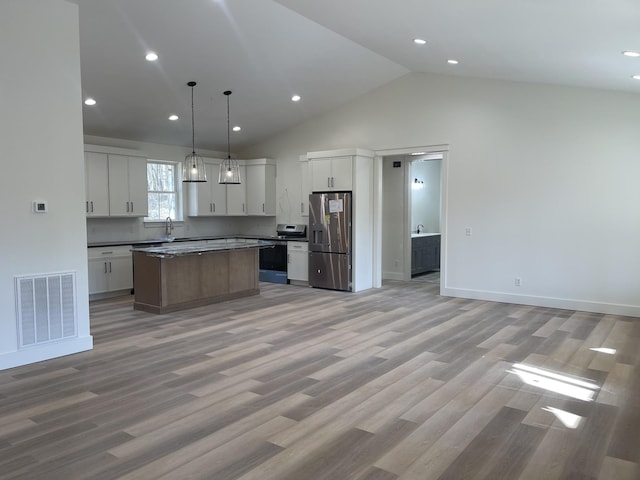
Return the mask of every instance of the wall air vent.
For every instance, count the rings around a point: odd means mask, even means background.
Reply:
[[[16,301],[16,316],[18,324],[18,348],[26,347],[71,338],[77,336],[75,272],[60,273],[32,276],[23,276],[15,277]]]

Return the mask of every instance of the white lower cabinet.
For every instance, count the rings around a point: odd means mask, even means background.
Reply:
[[[88,248],[88,265],[89,287],[89,294],[105,293],[123,290],[131,290],[133,287],[133,267],[131,249],[131,245],[126,246],[108,247],[94,247]]]
[[[287,277],[290,282],[308,282],[308,242],[292,241],[288,241],[287,244],[288,262],[287,271]]]

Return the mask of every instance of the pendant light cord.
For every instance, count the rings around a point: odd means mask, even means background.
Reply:
[[[224,92],[227,97],[227,124],[228,156],[229,161],[231,157],[230,154],[230,108],[229,106],[230,102],[230,98],[229,98],[232,92],[231,91],[228,91]]]
[[[194,86],[191,86],[191,107],[192,113],[191,117],[192,121],[192,152],[195,157],[195,131],[194,110]]]

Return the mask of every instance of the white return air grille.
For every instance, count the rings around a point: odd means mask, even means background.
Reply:
[[[77,336],[75,280],[75,272],[66,273],[15,277],[16,295],[16,302],[18,325],[19,347],[26,347]]]

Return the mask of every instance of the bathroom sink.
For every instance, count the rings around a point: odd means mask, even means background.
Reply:
[[[425,237],[428,236],[440,235],[440,233],[412,233],[411,236],[411,238]]]

